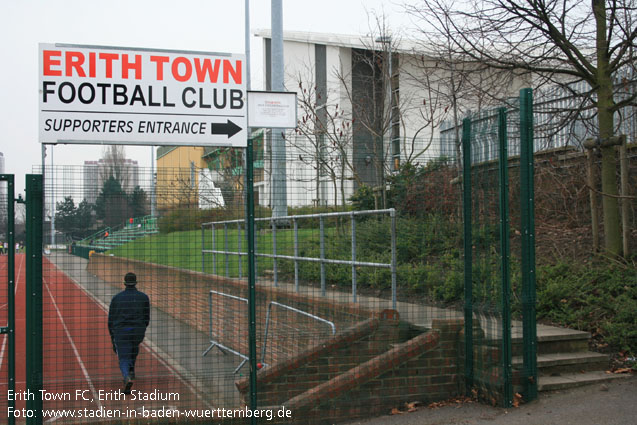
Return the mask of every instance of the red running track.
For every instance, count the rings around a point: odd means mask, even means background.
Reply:
[[[136,366],[136,380],[132,390],[139,391],[126,397],[119,391],[124,387],[118,365],[117,357],[113,351],[107,326],[107,307],[92,297],[46,258],[43,258],[43,386],[48,399],[43,400],[43,409],[74,409],[84,415],[96,415],[109,411],[120,419],[133,418],[144,409],[148,411],[173,408],[182,409],[205,408],[190,385],[165,361],[146,344],[142,344]],[[25,283],[24,254],[16,255],[16,391],[20,395],[25,389]],[[7,368],[6,361],[8,346],[0,359],[0,422],[4,423],[7,416]],[[56,418],[44,418],[44,422],[65,423],[84,423],[93,421],[86,418],[78,419]],[[0,262],[0,291],[6,292],[6,255]],[[19,410],[25,407],[25,401],[17,399],[16,406]],[[0,296],[0,308],[6,302]],[[0,309],[0,319],[7,315]],[[5,346],[3,334],[0,344]]]

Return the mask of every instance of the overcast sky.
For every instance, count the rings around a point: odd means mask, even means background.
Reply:
[[[0,67],[0,149],[5,159],[5,173],[16,174],[16,192],[24,190],[24,175],[41,165],[41,146],[38,140],[38,43],[60,43],[237,53],[244,53],[244,0],[116,0],[102,1],[80,0],[28,0],[14,1],[2,0],[0,4],[0,36],[3,41]],[[369,33],[374,14],[384,14],[396,32],[405,20],[401,8],[389,0],[283,0],[283,31],[289,30],[362,35]],[[84,160],[96,160],[101,156],[102,148],[94,146],[59,145],[54,148],[54,165],[82,165]],[[251,0],[250,5],[250,20],[252,30],[270,28],[270,0]],[[263,89],[261,39],[251,37],[252,89]],[[150,166],[150,147],[127,147],[127,156],[139,161],[141,166]]]

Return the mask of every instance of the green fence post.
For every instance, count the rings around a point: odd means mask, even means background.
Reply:
[[[43,205],[43,176],[27,174],[26,179],[26,312],[26,388],[35,395],[26,401],[26,408],[35,412],[35,416],[27,419],[27,424],[42,424],[42,400],[40,395],[43,388],[43,350],[42,291],[42,269]]]
[[[523,376],[524,396],[527,401],[537,399],[537,360],[536,299],[535,242],[534,227],[534,202],[533,113],[532,89],[528,88],[520,90],[520,141],[521,145],[520,170],[521,224],[521,242],[522,259],[521,263],[522,287],[523,337]]]
[[[472,293],[472,219],[471,196],[471,119],[467,118],[463,120],[462,149],[463,149],[463,205],[464,235],[464,294],[465,300],[464,307],[465,329],[465,372],[466,394],[470,396],[473,385],[474,371],[473,366],[473,316]]]
[[[256,293],[255,286],[256,278],[255,247],[254,206],[254,190],[253,185],[254,181],[253,170],[253,140],[249,138],[247,142],[246,153],[246,208],[247,220],[246,233],[248,241],[248,280],[249,290],[248,294],[249,334],[250,395],[250,407],[254,412],[257,408],[257,361],[256,338]],[[257,419],[251,415],[251,424],[257,424]]]
[[[503,400],[505,408],[512,406],[513,399],[512,376],[511,318],[510,303],[510,267],[509,262],[510,256],[508,182],[508,151],[507,118],[506,109],[501,107],[498,111],[498,131],[499,153],[498,157],[499,173],[499,194],[500,216],[500,257],[502,301],[502,346],[503,388]]]
[[[7,181],[7,222],[6,233],[8,249],[7,256],[7,315],[7,327],[2,329],[2,333],[7,333],[7,365],[8,391],[15,392],[15,229],[14,198],[15,194],[14,175],[1,174],[0,181]],[[7,408],[15,409],[15,397],[8,400]],[[8,414],[8,424],[11,425],[15,424],[15,416]]]

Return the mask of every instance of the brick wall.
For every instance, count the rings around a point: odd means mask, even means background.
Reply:
[[[153,306],[207,334],[211,333],[214,340],[241,353],[248,354],[248,339],[247,302],[216,294],[209,298],[210,290],[247,299],[248,285],[244,280],[225,278],[177,268],[95,253],[90,257],[87,271],[122,289],[123,276],[129,271],[137,274],[138,288],[149,296]],[[263,346],[263,339],[268,305],[273,301],[307,312],[333,322],[338,333],[379,313],[351,303],[342,303],[324,298],[297,294],[270,287],[261,287],[257,284],[256,294],[257,304],[257,348],[260,360]],[[271,365],[297,354],[324,341],[333,335],[330,326],[295,312],[273,305],[271,309],[265,363]],[[212,330],[210,324],[210,316],[212,316]]]
[[[424,403],[448,399],[461,393],[459,371],[462,364],[459,355],[459,333],[463,326],[463,320],[434,320],[433,329],[403,342],[399,322],[396,316],[382,316],[360,323],[343,334],[331,339],[319,348],[310,350],[273,367],[259,372],[257,378],[259,407],[272,407],[282,405],[291,410],[295,423],[312,424],[326,424],[389,413],[393,407],[401,407],[408,402],[418,401]],[[236,383],[240,391],[246,398],[248,393],[248,379]]]
[[[416,401],[424,403],[443,400],[460,394],[462,381],[460,374],[463,365],[461,349],[463,320],[434,320],[431,331],[417,333],[392,310],[372,311],[353,304],[336,302],[318,297],[305,296],[272,288],[257,287],[258,349],[260,354],[267,303],[274,301],[332,320],[338,332],[334,337],[324,324],[304,320],[283,310],[272,311],[271,337],[268,341],[268,367],[261,369],[257,374],[259,408],[275,408],[282,406],[292,410],[292,419],[281,423],[325,424],[389,413],[393,407],[402,407],[404,403]],[[138,275],[138,287],[149,295],[153,305],[205,332],[209,332],[208,294],[211,289],[240,297],[247,297],[247,283],[242,281],[94,253],[90,258],[88,271],[119,287],[125,272],[132,271]],[[247,323],[244,302],[230,298],[213,297],[213,333],[222,343],[247,354]],[[249,395],[249,379],[244,377],[235,384],[247,405]]]

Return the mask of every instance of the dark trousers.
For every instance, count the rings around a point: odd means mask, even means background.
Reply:
[[[140,337],[136,332],[130,332],[122,331],[115,334],[113,341],[116,349],[119,361],[119,365],[123,378],[126,379],[134,370],[135,364],[139,351],[139,344],[143,341],[143,336]]]

